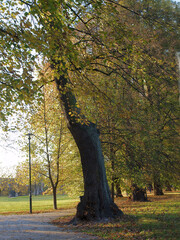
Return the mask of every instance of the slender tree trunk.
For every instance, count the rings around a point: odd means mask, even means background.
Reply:
[[[112,154],[111,162],[112,172],[112,177],[111,190],[111,194],[113,202],[114,202],[115,187],[115,175],[114,177],[115,168],[114,157],[113,156],[115,155]]]
[[[81,115],[80,111],[81,110],[77,108],[75,96],[72,93],[71,89],[68,89],[67,85],[67,80],[65,76],[61,76],[56,80],[57,88],[60,92],[60,96],[64,109],[68,124],[68,127],[77,145],[80,152],[84,181],[84,196],[82,196],[80,202],[77,207],[76,219],[85,220],[97,220],[105,218],[120,216],[122,213],[122,211],[118,209],[117,205],[113,203],[107,181],[104,160],[102,152],[101,147],[99,136],[99,132],[96,127],[96,125],[92,123],[87,121],[84,116]]]
[[[112,169],[111,178],[111,196],[114,203],[115,186],[115,152],[112,145],[112,139],[113,137],[111,125],[112,125],[112,122],[109,115],[108,116],[108,126],[109,132],[108,130],[109,134],[109,153],[111,164],[111,171]]]
[[[115,188],[114,179],[112,177],[111,190],[111,194],[113,202],[114,202]]]
[[[162,135],[161,115],[160,108],[161,110],[160,104],[161,106],[161,99],[159,95],[159,92],[157,92],[156,102],[157,108],[159,111],[158,110],[155,116],[156,118],[157,130],[155,131],[157,131],[156,135],[157,139],[156,144],[156,158],[157,164],[161,163],[160,153],[161,153],[163,148],[162,145]],[[159,172],[156,170],[154,170],[154,195],[163,195],[162,185]]]
[[[57,201],[56,194],[58,182],[59,176],[59,162],[60,152],[59,154],[60,148],[60,141],[59,139],[58,150],[58,158],[56,163],[57,167],[57,176],[56,183],[53,182],[52,171],[52,165],[50,160],[49,147],[49,139],[48,134],[49,130],[48,129],[47,119],[47,115],[46,98],[45,89],[43,89],[44,91],[44,122],[45,140],[46,153],[47,163],[48,177],[50,181],[53,191],[53,203],[54,209],[57,209]]]
[[[53,206],[56,211],[57,209],[57,188],[55,187],[53,187]]]
[[[121,189],[119,182],[118,183],[116,179],[115,187],[116,185],[116,197],[123,197]]]

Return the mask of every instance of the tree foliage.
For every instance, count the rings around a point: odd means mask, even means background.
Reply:
[[[148,181],[156,181],[160,184],[172,175],[177,172],[178,160],[177,140],[178,136],[177,124],[178,102],[178,90],[177,85],[178,75],[175,54],[179,47],[179,9],[178,5],[167,0],[157,1],[150,0],[146,1],[129,0],[125,1],[115,1],[111,0],[101,1],[41,1],[1,1],[0,29],[1,49],[1,62],[2,76],[1,81],[2,95],[2,120],[9,108],[9,103],[13,101],[18,104],[22,100],[26,103],[39,100],[38,95],[41,95],[41,86],[55,80],[67,118],[69,128],[72,134],[76,135],[78,126],[82,138],[84,130],[94,140],[94,133],[90,131],[95,128],[94,123],[98,125],[102,133],[102,140],[104,144],[104,152],[107,159],[111,161],[111,169],[112,181],[119,178],[121,182],[128,180],[131,184],[143,184]],[[47,79],[36,80],[35,76],[40,67],[39,62],[47,62],[52,72],[51,76]],[[99,143],[95,142],[98,147],[98,156],[100,148]],[[75,142],[81,144],[78,138]]]

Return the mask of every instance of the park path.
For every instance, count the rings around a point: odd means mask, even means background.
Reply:
[[[58,211],[47,213],[32,214],[20,215],[0,215],[0,239],[3,240],[67,240],[65,239],[72,240],[80,240],[84,239],[87,240],[98,239],[98,238],[91,236],[86,235],[79,233],[75,233],[71,231],[64,231],[63,229],[56,226],[50,223],[53,220],[61,216],[66,216],[75,213],[75,212],[74,208],[70,210],[66,210]]]

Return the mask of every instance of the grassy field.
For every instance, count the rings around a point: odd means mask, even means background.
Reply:
[[[21,214],[28,213],[29,211],[29,196],[22,196],[20,197],[11,198],[7,197],[0,197],[0,214],[7,214],[16,213]],[[53,200],[52,196],[47,195],[43,196],[39,195],[41,196],[33,196],[32,199],[32,204],[33,212],[39,212],[52,211],[53,209]],[[77,199],[72,199],[66,196],[57,195],[57,201],[58,209],[65,209],[72,208],[76,206],[79,200]]]
[[[120,198],[115,200],[121,210],[124,212],[124,216],[120,219],[105,223],[94,223],[78,224],[77,226],[67,225],[67,222],[72,219],[72,216],[64,217],[57,220],[54,223],[64,228],[70,228],[74,231],[86,232],[86,233],[98,236],[102,239],[111,240],[130,240],[134,239],[153,240],[176,240],[180,239],[180,193],[167,193],[163,196],[157,196],[159,197],[149,196],[149,202],[133,202],[126,198]],[[6,197],[0,197],[0,214],[23,214],[29,212],[29,199],[28,195],[23,197],[10,198]],[[33,212],[42,212],[53,211],[53,205],[52,196],[33,196]],[[80,199],[73,199],[63,196],[57,195],[58,203],[58,208],[61,209],[74,208]]]
[[[167,195],[157,197],[149,196],[149,202],[133,202],[126,198],[121,198],[115,201],[124,213],[124,215],[121,219],[112,221],[107,223],[103,223],[79,224],[76,226],[71,226],[72,231],[79,231],[88,233],[94,235],[98,236],[102,239],[113,240],[121,240],[142,239],[146,240],[150,239],[163,240],[180,240],[180,194],[165,194]],[[65,218],[61,218],[58,220],[56,220],[56,224],[62,227],[69,228],[69,226],[65,224],[71,218],[69,217]]]

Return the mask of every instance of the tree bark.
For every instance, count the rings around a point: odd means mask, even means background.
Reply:
[[[69,129],[78,147],[80,153],[83,172],[84,184],[84,196],[80,196],[80,202],[77,207],[76,219],[85,220],[97,220],[111,217],[111,218],[119,216],[122,214],[122,211],[118,209],[117,205],[113,203],[110,193],[109,187],[107,181],[103,153],[102,155],[101,145],[99,137],[100,134],[96,127],[96,125],[92,123],[87,121],[84,116],[82,116],[79,108],[77,108],[75,96],[72,92],[72,90],[67,87],[67,78],[64,76],[60,76],[56,81],[58,91],[59,91],[61,100],[67,120]]]
[[[135,184],[133,184],[132,187],[132,200],[135,201],[143,201],[141,202],[147,201],[147,196],[146,189],[142,188],[140,188]]]
[[[55,187],[53,187],[53,206],[56,211],[57,209],[57,195],[56,197],[57,193],[57,188]]]
[[[156,196],[160,195],[164,195],[162,188],[162,187],[159,181],[155,180],[154,183],[154,195]]]
[[[81,199],[80,203],[78,204],[76,217],[79,219],[84,219],[88,220],[95,219],[101,219],[111,217],[119,216],[122,212],[118,208],[113,202],[110,193],[106,177],[106,173],[104,163],[104,159],[102,154],[100,141],[99,138],[99,133],[94,124],[90,123],[89,125],[82,125],[78,124],[72,125],[69,128],[75,140],[80,152],[83,172],[84,182],[84,195]]]
[[[116,197],[123,197],[120,185],[118,181],[116,179],[115,187],[116,185]]]
[[[112,202],[113,201],[114,202],[115,187],[115,179],[114,175],[115,167],[114,159],[112,156],[111,161],[112,175],[111,191]]]

